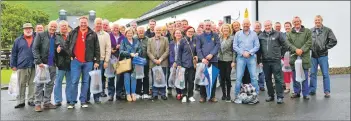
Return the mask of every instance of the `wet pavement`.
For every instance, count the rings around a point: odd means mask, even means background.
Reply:
[[[199,94],[196,90],[195,95],[196,102],[183,104],[175,99],[174,97],[169,97],[168,101],[158,100],[153,102],[148,100],[142,100],[130,103],[129,102],[121,101],[108,102],[106,98],[102,98],[103,102],[102,104],[96,104],[92,103],[88,108],[82,109],[78,103],[74,109],[67,109],[65,103],[60,108],[49,110],[45,110],[39,113],[35,112],[33,107],[26,105],[26,107],[21,109],[14,109],[16,102],[13,97],[9,96],[6,90],[1,91],[1,120],[350,120],[350,75],[336,75],[331,77],[331,98],[327,99],[325,98],[322,90],[323,84],[320,77],[318,77],[318,87],[317,94],[308,101],[301,99],[291,99],[286,93],[285,104],[279,105],[274,102],[265,102],[266,92],[260,93],[259,99],[261,103],[254,105],[249,105],[229,103],[220,100],[222,95],[219,87],[217,89],[216,96],[219,101],[218,103],[206,103],[202,104],[198,102]]]

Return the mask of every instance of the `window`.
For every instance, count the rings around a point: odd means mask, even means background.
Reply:
[[[224,16],[224,22],[228,24],[231,24],[231,16],[230,15],[228,16]]]

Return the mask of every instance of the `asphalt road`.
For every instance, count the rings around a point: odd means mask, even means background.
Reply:
[[[328,99],[324,98],[323,89],[322,90],[323,84],[319,76],[317,96],[312,96],[310,100],[306,101],[301,98],[299,99],[291,99],[287,94],[283,104],[279,105],[274,102],[270,102],[268,103],[264,101],[267,92],[260,93],[260,103],[256,105],[248,105],[229,103],[221,101],[217,103],[207,103],[201,104],[197,102],[193,103],[187,103],[183,104],[171,97],[167,101],[159,100],[154,102],[147,100],[142,100],[130,103],[129,102],[121,101],[108,102],[107,98],[103,98],[103,104],[91,104],[89,108],[83,109],[77,104],[75,109],[71,110],[67,109],[65,104],[57,109],[49,110],[45,110],[39,113],[35,112],[33,107],[27,106],[21,109],[14,109],[16,102],[13,97],[9,96],[6,90],[1,92],[1,120],[350,120],[350,75],[336,75],[331,77],[331,88],[332,93],[331,98]],[[218,100],[222,95],[219,87],[216,92]],[[199,100],[199,93],[195,91],[195,99]]]

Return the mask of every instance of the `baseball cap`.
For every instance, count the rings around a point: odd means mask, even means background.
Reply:
[[[33,28],[32,24],[30,23],[26,23],[24,24],[23,25],[23,29],[28,28]]]

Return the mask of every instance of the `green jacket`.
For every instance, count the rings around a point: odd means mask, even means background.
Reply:
[[[303,26],[301,26],[301,28],[299,32],[296,32],[295,27],[294,28],[293,27],[291,32],[287,33],[287,40],[288,48],[290,51],[290,64],[292,67],[292,69],[295,69],[294,64],[294,63],[297,58],[297,56],[295,50],[298,49],[302,49],[303,52],[301,56],[304,70],[305,69],[309,69],[311,66],[310,59],[311,61],[310,51],[312,44],[312,35],[310,29],[307,29]]]

